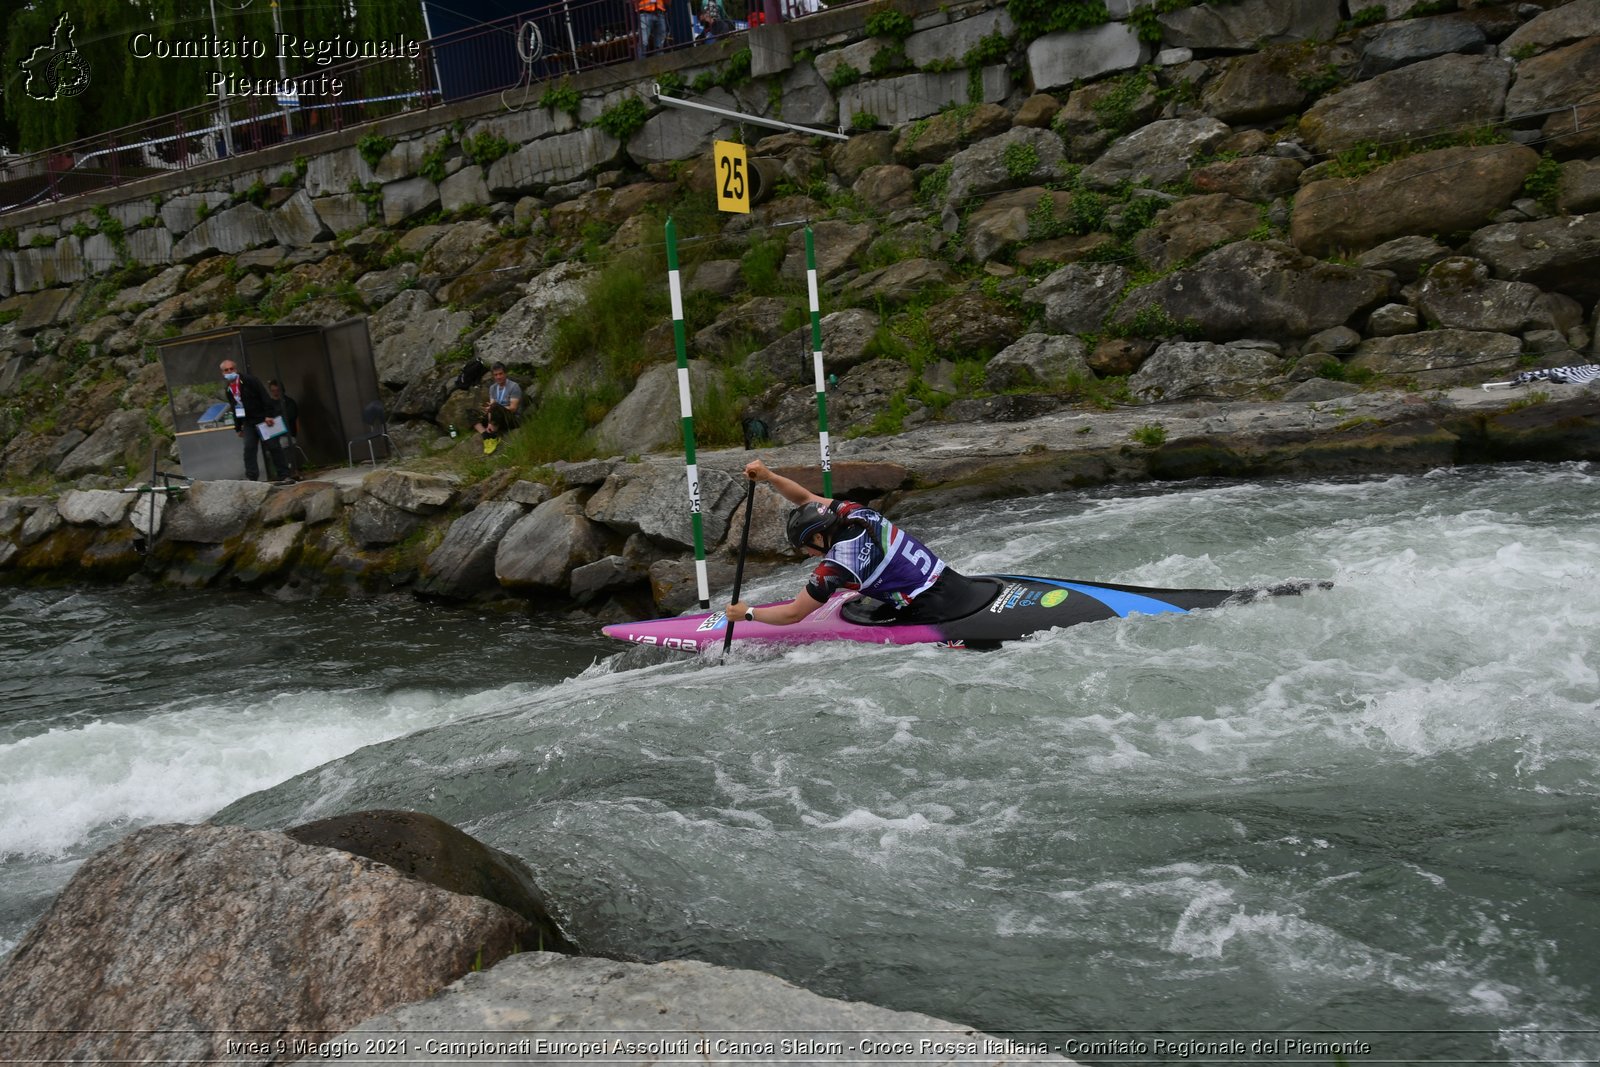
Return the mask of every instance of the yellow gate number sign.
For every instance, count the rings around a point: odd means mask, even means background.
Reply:
[[[714,143],[714,153],[718,210],[735,213],[750,213],[750,192],[748,178],[748,164],[745,145],[736,142],[718,141]]]

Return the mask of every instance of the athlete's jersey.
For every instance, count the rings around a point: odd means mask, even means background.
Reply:
[[[840,588],[858,589],[865,595],[903,606],[928,589],[940,578],[946,566],[929,548],[873,510],[852,502],[835,502],[832,507],[846,523],[856,523],[861,529],[856,535],[837,540],[816,568],[807,587],[807,593],[818,601],[825,601]]]

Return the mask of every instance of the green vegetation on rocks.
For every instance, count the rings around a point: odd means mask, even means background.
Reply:
[[[476,165],[486,167],[512,152],[512,146],[506,138],[491,131],[485,130],[463,141],[461,146],[464,155]]]
[[[419,163],[418,174],[437,184],[441,182],[447,177],[446,165],[451,144],[448,139],[442,139],[429,146]]]
[[[908,14],[891,6],[885,5],[874,10],[868,17],[865,24],[865,32],[870,37],[890,37],[901,41],[910,36],[914,29],[913,20]]]
[[[630,97],[602,111],[595,121],[595,125],[620,141],[625,141],[644,126],[649,117],[649,109],[643,100],[636,97]]]
[[[1007,0],[1007,9],[1017,29],[1019,36],[1026,40],[1059,31],[1073,31],[1087,29],[1110,21],[1110,14],[1103,0]]]
[[[1546,153],[1525,181],[1523,190],[1527,196],[1535,200],[1547,211],[1555,211],[1561,176],[1561,163]]]
[[[546,86],[538,101],[540,107],[568,114],[576,118],[581,102],[581,95],[568,79],[564,78]],[[662,79],[664,92],[671,92],[681,88],[681,78],[669,82],[665,74]]]
[[[375,132],[364,134],[357,143],[357,152],[369,167],[376,168],[382,160],[394,146],[395,142],[392,138]]]

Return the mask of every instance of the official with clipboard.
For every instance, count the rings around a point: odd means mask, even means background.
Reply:
[[[269,450],[268,457],[277,471],[288,471],[288,466],[281,453],[282,438],[285,428],[282,419],[272,414],[273,406],[266,388],[258,378],[246,373],[240,373],[234,360],[225,358],[219,365],[225,384],[223,399],[233,410],[235,433],[242,439],[244,468],[247,480],[259,480],[258,448]]]

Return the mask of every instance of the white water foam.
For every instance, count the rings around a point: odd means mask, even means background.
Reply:
[[[321,769],[287,787],[284,809],[318,813],[397,798],[422,806],[445,796],[469,827],[540,863],[564,899],[620,952],[699,952],[896,1005],[982,1024],[1122,1023],[1135,1011],[1217,1020],[1318,1013],[1356,1025],[1420,1007],[1432,1024],[1495,1031],[1472,1051],[1582,1055],[1584,1038],[1550,1037],[1555,1027],[1593,1028],[1592,909],[1584,911],[1586,798],[1598,792],[1594,578],[1600,559],[1592,512],[1569,470],[1528,474],[1536,493],[1507,476],[1200,488],[1011,504],[910,523],[964,571],[999,569],[1157,585],[1249,585],[1291,577],[1333,577],[1335,590],[1181,617],[1143,617],[1050,633],[983,656],[927,649],[817,646],[629,669],[620,656],[464,730],[456,726]],[[787,597],[804,581],[799,565],[749,586]],[[963,988],[938,999],[950,958],[963,959]]]
[[[0,747],[0,857],[54,857],[96,839],[101,831],[165,822],[199,821],[239,797],[276,784],[363,747],[480,710],[481,698],[448,702],[426,692],[381,694],[356,693],[286,693],[257,703],[201,706],[158,712],[136,721],[99,720],[79,727],[49,730]]]
[[[1264,981],[1273,987],[1294,989],[1309,1003],[1345,988],[1389,989],[1398,995],[1443,1001],[1460,1016],[1497,1021],[1506,1028],[1499,1044],[1510,1051],[1539,1049],[1559,1060],[1580,1062],[1593,1024],[1582,1011],[1585,993],[1544,978],[1541,989],[1529,990],[1485,972],[1496,966],[1494,953],[1484,959],[1481,949],[1507,940],[1506,932],[1485,919],[1485,929],[1463,935],[1463,948],[1442,947],[1424,959],[1412,959],[1390,950],[1377,940],[1306,917],[1306,900],[1278,888],[1268,897],[1246,871],[1231,865],[1181,863],[1138,871],[1135,878],[1104,881],[1051,894],[1063,907],[1056,916],[1000,908],[995,932],[1002,937],[1070,937],[1086,928],[1105,931],[1109,921],[1122,923],[1117,939],[1142,946],[1118,961],[1123,968],[1157,970],[1165,987],[1210,975],[1236,985]],[[1418,870],[1428,886],[1443,891],[1443,881]]]

